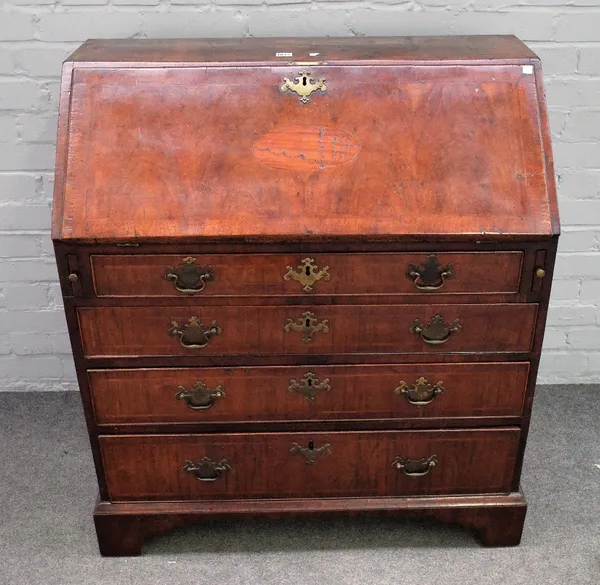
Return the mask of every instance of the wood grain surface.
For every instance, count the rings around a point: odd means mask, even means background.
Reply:
[[[223,306],[206,308],[200,305],[195,308],[183,307],[80,307],[78,312],[84,351],[86,357],[175,355],[186,356],[225,355],[286,355],[398,353],[490,352],[526,352],[531,349],[537,304],[514,304],[501,305],[435,305],[325,306],[313,307],[307,306],[267,307],[259,306],[233,307]],[[199,349],[183,347],[177,337],[169,335],[171,323],[187,324],[191,317],[197,317],[206,328],[214,321],[222,332],[212,337],[205,348]],[[411,333],[411,327],[417,318],[426,326],[437,313],[449,324],[457,320],[462,329],[452,334],[442,345],[429,345],[417,334]],[[326,324],[328,331],[316,331],[309,342],[304,342],[305,334],[294,330],[288,332],[284,329],[289,320],[295,324],[305,324],[305,314],[313,314],[319,326]]]
[[[519,289],[523,252],[482,252],[478,253],[460,253],[332,254],[322,253],[309,255],[295,254],[239,254],[133,255],[94,255],[90,257],[96,295],[103,297],[164,297],[261,296],[266,295],[285,296],[413,294],[427,297],[445,294],[516,293]],[[194,264],[200,268],[210,266],[214,276],[200,293],[181,293],[165,276],[168,266],[179,267],[189,256],[196,259]],[[453,276],[441,283],[439,289],[432,291],[420,291],[406,274],[412,266],[422,267],[430,255],[436,256],[440,268],[452,266]],[[302,272],[302,260],[308,257],[314,260],[314,266],[327,271],[328,278],[315,281],[309,291],[305,291],[301,283],[295,279],[284,280],[290,266],[296,275]]]
[[[192,523],[234,520],[242,518],[251,519],[263,514],[269,517],[294,518],[301,515],[316,517],[324,521],[331,517],[376,515],[399,519],[408,518],[428,518],[451,524],[460,525],[473,531],[485,546],[515,546],[520,543],[527,507],[522,491],[509,494],[415,497],[279,499],[158,502],[124,502],[118,503],[98,502],[95,509],[94,518],[101,554],[107,556],[129,556],[141,554],[144,540]],[[436,528],[432,526],[432,537]]]
[[[424,494],[489,493],[508,493],[517,450],[519,432],[516,427],[493,430],[307,433],[262,433],[251,434],[100,436],[100,444],[111,501],[134,500],[202,499],[272,497],[388,496]],[[198,481],[194,475],[183,470],[186,461],[199,462],[204,456],[218,462],[226,459],[231,469],[212,482]],[[428,458],[435,455],[438,462],[426,476],[410,477],[391,465],[397,456],[413,459]],[[311,441],[316,449],[330,445],[330,454],[318,457],[314,464],[308,464],[301,454],[293,455],[289,452],[295,443],[305,448]]]
[[[378,62],[396,63],[400,61],[416,62],[420,61],[447,62],[457,61],[484,62],[491,60],[506,62],[530,62],[537,59],[536,55],[516,37],[511,35],[455,35],[449,36],[437,36],[313,38],[258,38],[250,37],[230,39],[215,38],[211,39],[113,39],[109,40],[95,39],[86,41],[70,58],[80,66],[101,63],[114,63],[121,68],[124,63],[134,63],[139,66],[153,67],[155,63],[165,63],[172,67],[197,62],[210,66],[218,66],[230,62],[240,66],[246,64],[288,62],[290,56],[278,57],[277,52],[293,53],[294,60],[315,62],[314,51],[319,51],[318,61],[334,62],[357,61],[366,65]]]
[[[364,419],[506,416],[520,416],[529,368],[527,363],[514,363],[379,365],[207,368],[178,368],[89,370],[88,374],[96,419],[101,425],[157,423],[253,422],[259,424],[265,421],[349,420]],[[220,386],[225,396],[216,400],[208,410],[192,410],[183,399],[176,399],[179,386],[190,390],[200,381],[212,390]],[[413,405],[405,395],[394,392],[403,381],[411,387],[422,376],[433,386],[441,381],[444,390],[425,405]],[[302,393],[289,391],[293,380],[301,382],[308,372],[318,377],[317,387],[327,381],[327,385],[310,400]]]
[[[380,238],[462,234],[499,239],[520,234],[551,236],[552,229],[534,74],[523,73],[522,66],[489,64],[485,66],[400,65],[357,68],[329,65],[311,67],[313,77],[326,79],[328,91],[303,105],[295,94],[279,91],[284,79],[296,77],[302,67],[292,65],[241,69],[234,67],[74,68],[70,110],[67,165],[63,185],[58,186],[53,238],[70,240],[151,239],[194,237],[205,240],[238,237],[324,237]],[[344,164],[307,170],[303,161],[322,155],[327,146],[321,139],[303,145],[303,129],[319,127],[318,136],[351,135],[361,150]],[[298,164],[284,170],[263,164],[255,155],[253,146],[267,135],[293,126],[299,131],[289,135]],[[252,98],[246,91],[251,78]]]

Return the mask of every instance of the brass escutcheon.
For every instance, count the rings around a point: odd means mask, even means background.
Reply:
[[[446,280],[453,278],[454,274],[452,265],[440,266],[439,261],[436,255],[430,255],[422,265],[416,265],[410,264],[405,276],[412,281],[417,289],[424,291],[432,291],[439,290],[444,285]]]
[[[184,400],[189,408],[193,410],[208,410],[213,406],[218,398],[224,398],[225,394],[221,386],[218,384],[214,390],[210,390],[207,385],[200,381],[198,381],[191,390],[187,390],[184,386],[179,386],[178,391],[175,397],[178,400]]]
[[[311,292],[313,289],[313,284],[322,279],[326,281],[330,281],[330,275],[328,271],[329,267],[328,265],[321,269],[314,265],[315,260],[311,258],[304,258],[295,271],[291,266],[286,266],[287,272],[284,276],[285,281],[295,280],[299,282],[305,292]]]
[[[317,376],[312,372],[307,372],[299,382],[294,379],[290,380],[290,385],[288,390],[293,393],[303,394],[308,401],[314,402],[317,395],[322,392],[329,392],[331,389],[328,378],[321,382]]]
[[[450,337],[452,333],[461,331],[462,328],[457,319],[448,325],[440,314],[436,314],[427,325],[423,325],[417,317],[410,329],[411,333],[419,335],[427,343],[431,345],[439,345],[445,343]]]
[[[307,464],[314,464],[319,456],[323,456],[330,455],[331,451],[330,444],[326,444],[321,447],[317,448],[314,447],[314,443],[310,441],[308,447],[302,447],[294,442],[290,450],[290,455],[300,455],[304,456]]]
[[[313,79],[311,76],[311,72],[307,70],[303,70],[299,72],[298,76],[293,78],[297,81],[293,82],[285,76],[284,82],[280,87],[280,91],[283,93],[290,91],[297,94],[300,100],[303,104],[309,103],[311,94],[317,91],[326,92],[327,88],[324,77],[322,77],[318,80]]]
[[[220,478],[221,474],[231,470],[231,466],[226,459],[216,462],[207,457],[203,457],[200,461],[195,463],[189,460],[185,461],[182,470],[188,473],[193,473],[199,481],[210,482],[215,481]]]
[[[208,281],[214,280],[214,273],[211,266],[202,267],[196,266],[196,257],[186,257],[178,268],[171,266],[167,266],[166,279],[172,281],[176,290],[183,293],[190,294],[200,293],[204,290]]]
[[[326,319],[319,323],[313,312],[308,311],[303,313],[301,317],[297,319],[297,324],[290,318],[288,318],[283,330],[287,333],[294,331],[299,332],[304,334],[302,340],[306,343],[311,343],[313,334],[320,331],[324,333],[329,333],[328,320]]]
[[[397,456],[392,462],[392,466],[401,471],[407,476],[412,477],[420,477],[428,474],[437,463],[437,459],[435,455],[433,455],[427,458],[415,459],[402,458],[401,456]]]
[[[204,326],[196,315],[189,318],[188,323],[181,325],[176,321],[171,321],[171,326],[168,332],[170,336],[178,337],[181,345],[186,348],[197,349],[206,347],[213,336],[221,334],[222,330],[216,323],[216,321],[212,321],[208,327]]]
[[[411,387],[405,381],[401,381],[398,387],[394,391],[396,394],[405,396],[410,403],[416,405],[425,405],[431,403],[439,393],[444,392],[443,382],[439,381],[434,385],[429,384],[426,378],[420,376]]]

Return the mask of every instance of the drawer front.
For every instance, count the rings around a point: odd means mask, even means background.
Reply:
[[[388,496],[508,492],[518,449],[519,430],[515,427],[491,430],[473,430],[306,433],[276,433],[213,435],[159,435],[101,436],[99,440],[110,498],[114,500],[222,499],[276,497]]]
[[[531,348],[537,305],[533,304],[459,305],[443,305],[320,306],[160,307],[83,307],[78,310],[84,353],[87,357],[149,356],[264,355],[340,354],[472,352],[527,352]]]
[[[297,255],[275,254],[157,255],[91,255],[91,261],[96,295],[103,297],[171,297],[341,295],[421,294],[434,295],[438,293],[516,293],[519,288],[523,252],[420,254],[419,253],[327,254]]]
[[[441,364],[271,367],[134,369],[120,370],[89,370],[88,374],[96,418],[100,424],[238,422],[405,418],[503,416],[520,416],[527,382],[529,363]]]

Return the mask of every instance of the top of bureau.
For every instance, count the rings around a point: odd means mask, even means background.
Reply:
[[[61,94],[52,236],[57,241],[89,243],[102,242],[320,241],[329,239],[353,241],[496,240],[549,238],[559,232],[554,178],[539,60],[523,43],[510,36],[325,39],[145,40],[88,41],[65,62]]]
[[[80,63],[110,63],[161,64],[168,63],[173,65],[195,63],[220,65],[229,63],[253,66],[260,63],[277,64],[300,61],[321,62],[348,62],[395,63],[399,61],[478,61],[495,60],[528,62],[538,57],[517,38],[511,35],[474,35],[470,36],[389,37],[315,38],[249,38],[227,39],[133,39],[111,40],[96,39],[88,40],[70,56],[69,60]],[[292,56],[276,54],[292,52]]]

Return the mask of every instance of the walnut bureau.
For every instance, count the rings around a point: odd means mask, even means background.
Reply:
[[[518,545],[527,508],[519,483],[547,310],[559,229],[551,150],[539,59],[514,36],[401,38],[88,41],[65,62],[62,77],[52,237],[100,492],[94,518],[102,555],[139,555],[144,539],[184,524],[213,518],[373,513],[431,518],[472,528],[486,545]]]

